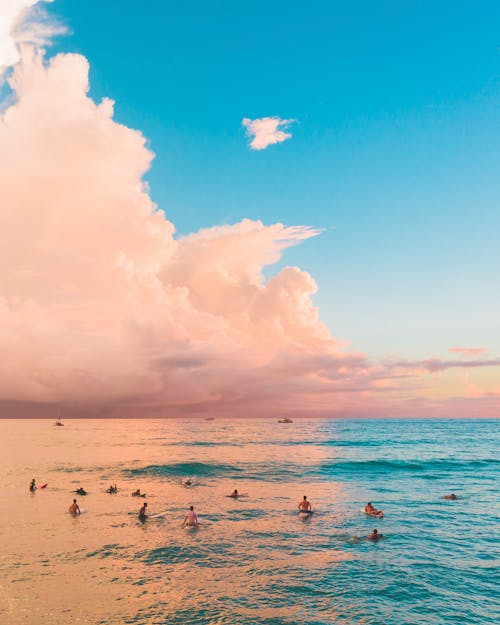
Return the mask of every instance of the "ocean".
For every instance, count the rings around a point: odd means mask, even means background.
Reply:
[[[448,624],[486,625],[499,622],[499,516],[500,422],[496,420],[300,420],[284,425],[272,420],[67,420],[62,428],[44,420],[0,420],[0,537],[0,622],[10,625],[110,624],[288,625],[361,624],[365,625]],[[202,524],[197,530],[180,527],[189,505],[194,505]],[[305,494],[316,511],[308,518],[299,517],[296,506]],[[362,510],[368,500],[386,513],[384,519],[369,518]],[[136,515],[142,503],[147,502],[150,519],[141,523]],[[75,496],[83,513],[74,519],[67,510]],[[375,528],[384,536],[377,542],[364,539]],[[48,487],[29,493],[31,478]],[[226,497],[235,488],[246,496],[236,500]],[[130,496],[137,487],[148,496],[144,499]],[[460,497],[456,502],[442,499],[452,491]],[[88,496],[72,493],[82,485]],[[105,493],[116,482],[118,494]],[[193,479],[190,488],[181,483],[187,478]]]

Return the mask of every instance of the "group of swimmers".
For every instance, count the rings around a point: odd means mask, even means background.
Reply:
[[[188,512],[183,521],[182,526],[193,527],[198,527],[200,524],[198,517],[193,505],[191,505]],[[308,500],[305,494],[298,505],[299,514],[306,514],[309,516],[313,511],[312,505]],[[384,518],[384,512],[374,507],[370,501],[364,506],[364,512],[371,517]],[[138,517],[141,522],[146,521],[148,517],[147,510],[147,504],[145,501],[139,511]],[[75,498],[69,508],[69,511],[74,517],[82,513]],[[376,541],[384,537],[381,535],[376,528],[365,538]],[[235,499],[245,495],[234,489],[232,493],[226,496]],[[114,494],[118,492],[117,484],[113,484],[106,491],[107,493]],[[37,488],[35,478],[33,478],[29,486],[29,490],[33,493]],[[458,500],[457,494],[443,495],[443,499],[450,500]],[[130,493],[134,496],[145,497],[146,493],[141,493],[140,488]],[[82,486],[74,492],[80,495],[88,495]],[[354,538],[359,539],[359,537]]]

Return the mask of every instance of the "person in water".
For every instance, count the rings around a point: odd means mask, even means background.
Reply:
[[[200,525],[196,512],[195,513],[194,508],[191,504],[190,509],[183,522],[183,525],[190,527],[196,527]]]
[[[229,497],[237,499],[239,495],[238,492],[238,491],[239,490],[235,489],[234,490],[229,496]]]
[[[75,516],[81,514],[81,512],[76,500],[77,499],[73,499],[73,503],[70,505],[69,510],[70,514],[74,515]]]
[[[140,489],[136,489],[138,490],[132,492],[132,496],[141,496],[141,494]]]
[[[307,496],[305,495],[304,494],[303,499],[299,504],[298,507],[300,511],[304,512],[308,512],[312,511],[312,507],[310,502],[307,500]]]
[[[370,503],[372,502],[368,502],[365,507],[365,513],[372,516],[383,516],[383,512],[382,510],[378,510]]]
[[[147,516],[146,511],[147,507],[147,503],[144,503],[139,512],[139,519],[142,520],[146,520]]]
[[[36,484],[35,478],[33,478],[30,484],[29,488],[30,492],[34,492],[37,489]]]
[[[444,499],[451,500],[456,500],[459,498],[453,493],[449,494],[451,495],[446,495],[445,494]]]
[[[377,529],[374,529],[371,534],[368,535],[367,539],[377,541],[383,537],[383,535],[379,534]]]
[[[117,489],[118,491],[116,484],[113,486],[112,484],[107,491],[108,493],[112,494],[117,493]]]

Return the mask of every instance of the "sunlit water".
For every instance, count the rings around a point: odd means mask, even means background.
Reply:
[[[7,624],[211,624],[215,625],[286,624],[481,624],[498,623],[498,533],[499,421],[431,421],[361,420],[300,421],[288,425],[264,420],[169,421],[91,420],[66,421],[64,428],[42,421],[0,421],[0,528],[2,543],[0,559],[0,621]],[[188,505],[194,504],[203,524],[198,530],[180,528]],[[77,498],[84,514],[74,519],[67,511],[75,490],[83,484],[89,496]],[[317,510],[307,521],[297,516],[297,504],[305,493]],[[383,520],[369,518],[360,511],[368,500],[387,513]],[[141,524],[136,513],[145,500],[151,515],[166,513]],[[377,543],[362,540],[375,526],[386,537]],[[28,488],[32,476],[49,487],[30,495]],[[236,501],[226,497],[235,487],[248,496]],[[120,490],[115,496],[105,493],[106,487],[116,482]],[[136,487],[147,493],[146,500],[130,497]],[[195,478],[195,486],[186,489],[181,483],[186,476]],[[461,499],[447,502],[442,496],[454,491]]]

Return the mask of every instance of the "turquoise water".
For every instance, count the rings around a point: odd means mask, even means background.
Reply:
[[[451,420],[354,420],[298,421],[289,425],[270,421],[67,421],[65,428],[53,428],[45,422],[0,422],[0,433],[9,446],[0,467],[7,494],[0,504],[3,511],[14,492],[23,491],[21,526],[2,513],[0,530],[11,535],[11,543],[0,561],[8,580],[2,587],[11,623],[35,623],[50,613],[52,623],[67,622],[69,615],[90,623],[251,625],[328,624],[400,625],[417,623],[486,625],[499,622],[499,453],[499,421]],[[64,514],[72,496],[68,492],[83,483],[90,496],[78,502],[87,510],[76,520]],[[129,493],[137,486],[146,492],[150,515],[162,514],[140,525],[134,515],[139,506]],[[181,529],[180,524],[190,503],[194,504],[204,525],[198,530]],[[36,613],[26,609],[26,597],[39,592],[40,572],[49,568]],[[316,513],[304,521],[295,510],[304,493],[311,499]],[[25,495],[32,476],[50,482],[46,492]],[[385,519],[372,519],[361,512],[367,500],[385,511]],[[385,536],[377,544],[363,539],[375,527]],[[224,496],[235,488],[248,495],[236,502]],[[113,481],[121,488],[117,496],[105,495],[104,490]],[[181,482],[186,477],[194,478],[194,487],[184,488]],[[442,497],[453,491],[460,500],[447,502]]]

